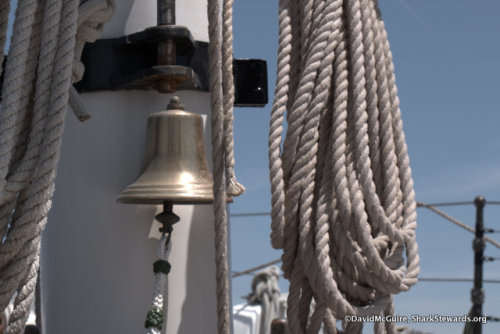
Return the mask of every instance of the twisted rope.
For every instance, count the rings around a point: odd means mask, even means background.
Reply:
[[[221,14],[220,0],[208,0],[207,10],[209,25],[209,61],[211,102],[212,156],[214,176],[214,217],[215,239],[217,312],[218,322],[218,334],[230,333],[229,286],[228,237],[226,201],[228,195],[236,196],[244,192],[244,187],[236,181],[234,170],[233,137],[232,133],[234,93],[232,74],[232,0],[224,0]]]
[[[5,73],[0,118],[0,237],[3,241],[0,245],[0,310],[4,310],[15,294],[14,303],[6,333],[12,334],[23,332],[35,290],[38,270],[41,233],[45,227],[54,189],[54,184],[64,122],[71,84],[76,40],[79,1],[75,0],[19,0],[9,54]]]
[[[317,333],[322,325],[328,333],[336,333],[335,319],[342,319],[346,315],[393,314],[392,295],[407,290],[416,283],[420,265],[415,238],[416,210],[411,173],[403,131],[391,54],[384,26],[374,0],[303,0],[299,1],[279,0],[279,47],[276,86],[269,131],[269,158],[272,199],[272,247],[283,249],[283,275],[290,280],[288,303],[288,318],[292,333]],[[394,323],[375,326],[376,333],[395,333]],[[345,333],[361,333],[362,323],[344,324]],[[287,123],[287,130],[281,151],[285,112]],[[310,303],[317,306],[311,311]],[[403,254],[406,250],[406,264]]]
[[[24,324],[29,313],[29,306],[33,298],[37,275],[40,234],[44,227],[54,187],[55,167],[59,156],[58,152],[70,80],[78,2],[73,1],[58,5],[56,1],[39,2],[35,4],[31,1],[20,1],[17,14],[11,52],[7,64],[5,89],[3,93],[2,107],[1,138],[14,143],[21,141],[28,143],[20,145],[5,143],[11,150],[6,152],[2,151],[1,162],[3,185],[2,189],[1,224],[4,240],[0,248],[0,274],[2,281],[0,295],[0,309],[4,309],[15,292],[14,309],[9,319],[7,333],[21,333],[24,329]],[[16,104],[34,95],[35,99],[33,111],[29,110],[29,103]],[[36,61],[39,54],[48,58],[37,70]],[[28,53],[20,61],[11,56],[19,51]],[[2,122],[7,117],[20,120],[8,128],[10,122]],[[16,91],[25,93],[12,97],[8,96],[11,88]],[[18,72],[24,72],[23,82],[19,82],[15,77]],[[23,47],[27,37],[31,39],[31,47]],[[35,92],[33,83],[34,77],[38,78]],[[12,79],[14,87],[9,88]],[[28,61],[24,67],[23,61]]]
[[[227,183],[227,193],[231,196],[239,196],[245,191],[245,187],[236,180],[234,169],[235,162],[234,155],[233,124],[234,92],[233,65],[233,55],[232,16],[232,9],[234,0],[224,0],[222,12],[222,75],[223,97],[223,111],[224,115],[223,132],[223,142],[225,170]]]
[[[81,60],[81,56],[85,43],[91,43],[97,40],[101,33],[105,23],[109,21],[114,13],[115,7],[114,0],[89,0],[79,5],[78,26],[76,40],[73,67],[73,72],[72,83],[80,81],[83,76],[85,68]],[[70,90],[69,104],[77,118],[82,122],[88,120],[91,116],[86,110],[75,88],[72,86]]]

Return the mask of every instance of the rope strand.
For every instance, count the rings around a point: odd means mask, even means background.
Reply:
[[[208,0],[207,10],[209,25],[209,60],[211,104],[212,154],[214,181],[214,218],[215,240],[216,284],[218,328],[218,334],[229,334],[231,326],[229,294],[228,234],[226,201],[228,196],[238,196],[246,189],[236,181],[234,170],[233,135],[233,115],[234,93],[232,69],[232,8],[233,0],[223,0],[221,19],[221,11],[220,0]]]
[[[45,227],[53,193],[57,164],[59,159],[61,140],[71,84],[78,24],[79,0],[20,0],[18,4],[3,86],[0,120],[0,237],[3,241],[0,245],[0,310],[4,309],[15,294],[16,296],[6,333],[15,334],[23,332],[35,291],[38,271],[41,233]],[[0,35],[0,44],[4,43]]]

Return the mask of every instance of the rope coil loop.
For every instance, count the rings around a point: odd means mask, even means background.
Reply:
[[[14,302],[6,333],[15,334],[23,332],[34,295],[38,272],[41,233],[45,227],[53,193],[57,164],[59,159],[61,140],[72,81],[78,24],[79,0],[18,0],[9,54],[4,73],[0,118],[0,241],[0,310],[4,310],[15,294]],[[0,45],[2,50],[5,42],[5,28],[9,13],[8,0],[0,6]]]
[[[271,242],[274,248],[283,249],[283,275],[290,280],[288,317],[292,333],[317,333],[322,323],[328,332],[336,332],[334,319],[342,319],[347,315],[393,314],[392,295],[407,290],[416,283],[419,270],[418,249],[415,236],[416,208],[408,156],[403,132],[391,53],[377,4],[372,0],[303,0],[297,1],[279,0],[279,47],[276,85],[269,132],[269,158],[272,201]],[[344,323],[345,333],[361,333],[362,323]],[[375,326],[375,333],[395,333],[394,323]],[[287,127],[282,149],[285,115]],[[310,303],[315,303],[317,307],[311,312]]]

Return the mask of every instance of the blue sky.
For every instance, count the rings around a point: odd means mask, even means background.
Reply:
[[[500,94],[500,2],[496,0],[473,1],[469,0],[379,0],[394,56],[397,79],[405,129],[418,200],[424,202],[471,201],[480,194],[491,200],[500,200],[500,112],[497,98]],[[248,190],[230,206],[231,213],[270,212],[270,196],[268,176],[267,143],[268,126],[271,103],[263,108],[237,108],[235,115],[235,147],[237,175]],[[421,260],[421,277],[473,278],[472,235],[424,209],[419,209],[419,226],[417,231]],[[235,58],[264,58],[268,63],[269,89],[271,102],[274,87],[277,44],[277,1],[261,0],[248,1],[236,0],[234,12]],[[408,292],[396,297],[396,315],[420,314],[464,315],[469,311],[471,283],[442,283],[420,282]],[[233,271],[243,270],[280,257],[280,252],[271,248],[269,240],[270,228],[269,217],[231,218],[231,254]],[[485,284],[486,296],[485,313],[500,317],[500,284]],[[251,276],[243,276],[233,280],[233,300],[234,304],[244,302],[240,297],[250,293]],[[460,333],[463,324],[412,324],[412,327],[436,333]],[[447,212],[472,226],[474,222],[474,206],[445,208]],[[485,209],[485,225],[500,230],[500,207],[491,205]],[[500,261],[485,263],[484,278],[500,279]],[[500,323],[489,323],[482,328],[484,334],[500,332]],[[500,257],[500,251],[489,245],[486,250],[485,255]],[[287,281],[280,280],[282,292],[287,292]],[[500,234],[493,234],[493,238],[500,240]]]
[[[490,200],[500,200],[500,111],[497,103],[500,92],[500,2],[493,0],[474,1],[470,0],[379,0],[380,5],[394,56],[398,88],[418,202],[472,201],[480,193]],[[237,109],[235,115],[235,140],[237,175],[248,191],[231,205],[231,213],[270,211],[270,196],[268,176],[267,135],[271,104],[261,109]],[[421,277],[436,277],[473,278],[472,234],[423,209],[419,209],[417,237],[419,242],[421,261]],[[253,1],[236,1],[234,13],[235,57],[267,59],[271,100],[274,87],[277,45],[277,1],[257,0]],[[442,283],[420,282],[408,292],[396,297],[396,313],[401,315],[430,314],[462,315],[469,312],[471,283]],[[281,253],[271,248],[269,240],[270,228],[270,217],[231,218],[232,270],[239,271],[279,258]],[[500,317],[500,284],[485,284],[486,296],[485,313]],[[436,333],[459,333],[464,326],[460,324],[411,324],[412,327]],[[233,302],[239,303],[250,290],[251,276],[245,276],[233,279]],[[474,227],[475,207],[471,206],[445,208],[445,211]],[[485,225],[500,230],[500,207],[490,205],[485,208]],[[500,261],[485,263],[484,278],[500,279]],[[500,323],[489,323],[483,327],[483,333],[500,333]],[[484,253],[490,256],[500,256],[500,251],[489,244]],[[287,283],[282,279],[281,290],[287,292]],[[493,238],[500,240],[500,234],[492,234]]]

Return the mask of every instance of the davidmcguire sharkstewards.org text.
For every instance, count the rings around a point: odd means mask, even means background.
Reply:
[[[468,315],[463,315],[459,316],[453,315],[440,315],[436,314],[424,315],[418,315],[414,314],[409,316],[401,315],[374,315],[366,316],[346,315],[343,319],[347,322],[388,322],[411,323],[475,323],[480,322],[484,324],[488,321],[486,316],[476,317],[472,317]]]

